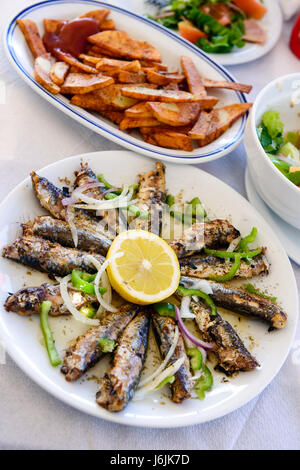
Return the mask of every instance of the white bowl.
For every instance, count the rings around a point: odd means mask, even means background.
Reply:
[[[300,130],[300,73],[293,74],[281,77],[273,81],[262,90],[256,99],[247,123],[244,140],[246,149],[249,170],[254,183],[259,194],[272,210],[288,223],[299,229],[300,229],[300,189],[286,178],[275,166],[266,154],[258,139],[256,128],[261,122],[262,117],[265,112],[269,110],[277,110],[280,114],[282,120],[284,124],[284,132],[290,131]]]

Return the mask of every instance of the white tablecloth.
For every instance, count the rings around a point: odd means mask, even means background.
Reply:
[[[9,449],[183,449],[291,449],[300,447],[300,330],[292,351],[277,377],[260,395],[242,408],[221,419],[205,424],[182,429],[153,430],[132,428],[109,423],[86,415],[58,401],[34,383],[7,356],[6,365],[0,365],[0,449]],[[6,84],[6,104],[0,104],[0,200],[34,169],[42,167],[56,160],[78,154],[101,150],[118,149],[117,145],[93,133],[52,107],[25,84],[12,69],[5,57],[1,46],[0,69],[0,80]],[[250,98],[254,99],[256,95],[267,82],[281,75],[299,71],[300,61],[289,51],[288,44],[291,24],[285,24],[280,41],[269,55],[247,65],[231,67],[230,71],[242,82],[254,84],[254,89]],[[220,178],[245,196],[244,175],[246,163],[244,148],[241,144],[232,154],[218,161],[202,165],[202,169]],[[33,2],[29,0],[12,0],[1,3],[1,18],[3,29],[10,15]],[[292,265],[300,288],[300,266]],[[130,6],[130,0],[118,3]]]

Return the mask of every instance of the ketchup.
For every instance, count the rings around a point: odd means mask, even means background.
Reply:
[[[90,36],[99,32],[99,22],[92,18],[77,18],[73,20],[62,22],[58,29],[55,33],[51,32],[46,32],[43,37],[43,42],[47,51],[53,54],[54,49],[57,48],[63,51],[71,54],[75,57],[77,57],[84,52],[87,38]]]

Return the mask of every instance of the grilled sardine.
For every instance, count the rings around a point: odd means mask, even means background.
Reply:
[[[24,236],[33,235],[58,243],[66,247],[74,248],[74,243],[70,227],[67,222],[47,216],[40,216],[31,221],[26,224],[22,225]],[[92,230],[91,231],[89,226],[87,231],[85,224],[80,224],[81,226],[77,227],[78,243],[77,248],[86,251],[91,251],[105,256],[111,244],[111,241],[103,235]]]
[[[99,361],[103,353],[99,344],[99,338],[107,338],[114,341],[117,341],[123,330],[134,317],[138,311],[138,307],[136,305],[128,304],[121,307],[119,311],[114,313],[109,312],[105,316],[101,318],[101,322],[99,326],[90,328],[87,332],[77,338],[76,342],[72,347],[67,350],[61,370],[66,376],[66,381],[74,381],[81,377],[85,372]]]
[[[66,315],[70,313],[65,306],[60,293],[60,287],[58,284],[54,285],[46,283],[37,287],[29,287],[21,289],[16,293],[9,296],[5,302],[4,306],[7,311],[15,312],[21,315],[27,316],[40,313],[40,304],[44,301],[51,301],[52,305],[49,314],[53,316]],[[92,296],[68,287],[68,291],[74,305],[78,309],[84,306],[93,304],[96,299]]]
[[[165,166],[160,162],[156,162],[156,169],[139,175],[139,185],[138,198],[139,200],[138,205],[141,211],[149,212],[149,217],[146,219],[138,218],[135,222],[136,229],[140,229],[150,231],[159,235],[161,231],[163,210],[163,205],[166,200],[165,175]]]
[[[123,332],[119,340],[118,348],[116,349],[111,369],[101,380],[100,387],[96,395],[96,401],[98,405],[110,411],[121,411],[128,403],[132,397],[138,384],[145,358],[147,347],[150,321],[148,313],[142,311],[130,322]]]
[[[175,375],[175,380],[171,386],[172,400],[176,403],[180,403],[184,400],[190,398],[190,392],[192,388],[192,385],[189,360],[186,354],[184,343],[181,333],[180,332],[178,342],[174,353],[169,363],[172,364],[182,357],[184,357],[185,361]],[[174,340],[174,337],[176,325],[172,318],[161,316],[153,312],[152,317],[155,334],[163,359],[165,358]]]
[[[73,269],[79,269],[91,273],[95,273],[96,269],[88,257],[88,253],[75,249],[62,247],[61,245],[33,236],[28,236],[24,237],[20,237],[12,244],[4,247],[2,256],[8,258],[46,273],[59,276],[64,276],[71,273]],[[100,254],[92,254],[102,264],[104,259]]]
[[[212,289],[213,293],[210,295],[216,305],[245,316],[249,316],[262,321],[270,325],[269,330],[280,329],[286,326],[287,320],[287,315],[280,307],[280,306],[268,299],[249,293],[243,289],[227,284],[208,281]],[[192,288],[195,278],[189,278],[183,276],[180,281],[181,284],[188,288]]]
[[[201,279],[208,279],[212,275],[223,276],[229,273],[232,265],[227,263],[224,259],[209,255],[204,255],[202,256],[196,256],[184,258],[180,258],[179,260],[181,275],[186,276],[195,277]],[[265,255],[261,254],[251,259],[251,264],[241,260],[241,265],[235,276],[237,278],[248,279],[263,274],[269,274],[269,264]]]
[[[226,220],[217,219],[207,223],[196,223],[186,230],[184,232],[181,238],[176,239],[170,242],[169,244],[173,249],[179,258],[192,255],[199,252],[204,248],[218,249],[227,248],[233,240],[240,236],[240,232],[236,229]]]
[[[193,312],[196,316],[196,322],[203,336],[205,341],[212,343],[214,347],[213,350],[217,357],[218,363],[218,369],[220,369],[229,375],[239,371],[250,371],[259,366],[259,364],[246,348],[236,331],[233,328],[227,321],[222,318],[220,314],[214,315],[211,314],[211,310],[204,302],[199,299],[198,303],[192,300],[190,306]]]

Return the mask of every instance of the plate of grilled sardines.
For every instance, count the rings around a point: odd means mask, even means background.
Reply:
[[[0,272],[0,331],[8,353],[31,378],[55,397],[76,408],[92,415],[123,424],[152,427],[175,427],[205,422],[222,416],[242,406],[262,391],[279,371],[287,356],[296,330],[298,313],[298,293],[290,262],[275,234],[250,204],[226,184],[201,170],[153,161],[128,151],[114,151],[75,156],[52,164],[41,170],[36,169],[6,197],[0,207],[1,245]]]

